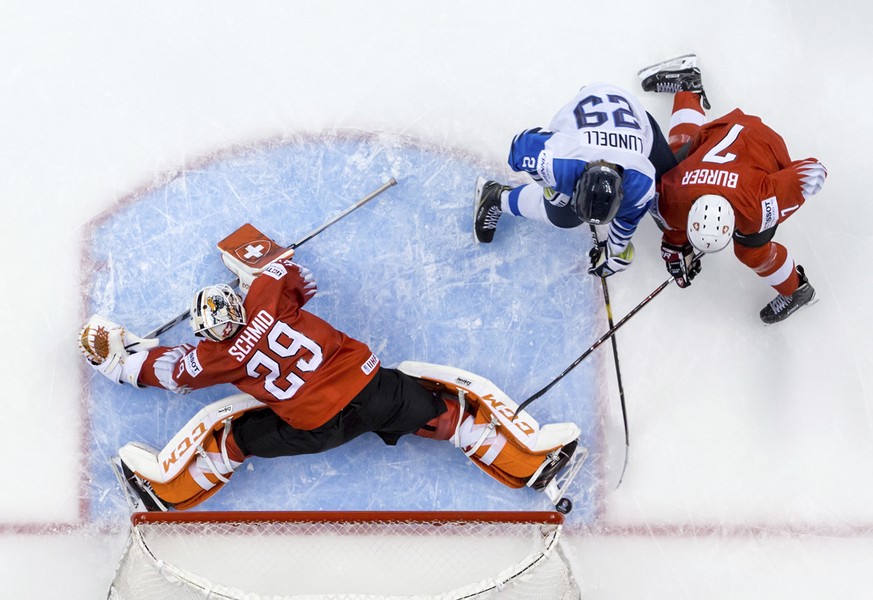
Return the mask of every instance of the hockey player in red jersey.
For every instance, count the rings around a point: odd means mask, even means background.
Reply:
[[[478,422],[487,423],[495,409],[485,401],[463,404],[436,381],[422,383],[434,369],[387,369],[363,342],[353,339],[302,307],[316,294],[316,285],[309,270],[287,258],[274,259],[276,252],[249,260],[250,250],[272,243],[248,224],[219,244],[224,262],[240,279],[240,294],[228,285],[207,286],[195,294],[189,321],[200,344],[159,347],[156,340],[143,340],[103,317],[93,316],[79,334],[79,347],[95,370],[117,383],[157,387],[180,393],[228,382],[245,392],[203,408],[161,452],[134,441],[119,451],[123,477],[149,510],[186,509],[201,503],[219,489],[248,456],[279,457],[327,451],[370,431],[392,446],[408,432],[443,440],[453,439],[480,466],[503,483],[545,489],[573,455],[580,429],[572,424],[524,427],[526,419],[482,432]],[[470,382],[478,377],[464,373],[462,380]],[[494,397],[484,387],[480,393],[487,398]],[[460,398],[477,396],[466,389]],[[522,441],[517,444],[505,444],[508,438]]]
[[[827,176],[826,168],[815,158],[792,161],[783,138],[757,118],[736,109],[708,124],[700,101],[704,98],[700,73],[694,55],[686,55],[640,70],[644,91],[675,92],[668,142],[681,163],[661,179],[658,202],[652,205],[652,212],[663,231],[662,254],[668,270],[680,287],[687,287],[701,268],[700,261],[693,258],[696,251],[707,253],[723,250],[733,239],[735,255],[779,294],[760,311],[760,318],[767,324],[782,321],[813,299],[815,294],[802,266],[796,264],[784,246],[772,240],[778,225],[794,214],[808,198],[820,190]]]

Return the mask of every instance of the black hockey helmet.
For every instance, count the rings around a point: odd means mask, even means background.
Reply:
[[[580,178],[576,182],[571,200],[571,207],[579,218],[587,223],[596,225],[610,222],[617,214],[623,195],[621,173],[623,169],[619,166],[601,162],[596,162],[588,165]]]

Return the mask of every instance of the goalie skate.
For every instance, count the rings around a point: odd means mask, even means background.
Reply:
[[[578,449],[576,440],[553,453],[540,469],[529,481],[528,486],[544,493],[559,512],[566,514],[572,510],[572,501],[565,495],[566,491],[575,478],[587,459],[588,449],[584,447]]]
[[[151,489],[150,485],[135,474],[124,464],[120,457],[113,457],[110,462],[111,466],[122,489],[129,506],[132,512],[167,512],[170,508],[158,498]]]

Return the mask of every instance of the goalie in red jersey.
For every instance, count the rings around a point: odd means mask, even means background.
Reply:
[[[367,345],[341,332],[303,307],[317,291],[310,271],[287,258],[293,252],[277,245],[249,224],[219,243],[224,263],[240,278],[240,294],[228,285],[208,286],[195,294],[189,320],[201,343],[161,348],[156,340],[141,339],[103,317],[93,316],[80,332],[79,347],[93,368],[116,383],[158,387],[182,394],[216,384],[231,383],[244,393],[205,406],[160,452],[136,441],[121,447],[116,465],[133,494],[147,510],[186,509],[198,505],[217,491],[248,456],[273,457],[323,452],[372,431],[387,444],[395,445],[401,436],[411,433],[440,440],[451,440],[487,473],[510,487],[528,486],[544,491],[557,504],[562,488],[555,477],[563,470],[562,479],[576,471],[566,468],[576,448],[580,429],[570,422],[540,426],[525,411],[510,419],[517,405],[485,379],[450,367],[407,362],[395,369],[383,367]]]
[[[668,140],[680,163],[661,179],[658,202],[652,204],[652,212],[663,231],[661,251],[668,270],[680,287],[687,287],[701,268],[700,261],[694,259],[695,251],[707,253],[721,251],[733,240],[735,256],[777,291],[778,295],[760,311],[760,318],[767,324],[782,321],[815,298],[815,293],[802,266],[796,265],[786,247],[772,240],[778,225],[794,214],[806,200],[820,190],[827,176],[826,168],[816,159],[791,160],[783,138],[757,118],[736,109],[708,124],[700,102],[705,98],[695,55],[686,55],[640,70],[644,91],[675,92]]]

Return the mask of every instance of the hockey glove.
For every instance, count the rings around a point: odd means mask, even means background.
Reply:
[[[603,241],[594,246],[589,253],[590,266],[588,270],[589,273],[600,277],[605,278],[624,270],[633,262],[635,252],[633,244],[629,242],[626,248],[620,253],[616,254],[612,254],[606,241]]]
[[[689,242],[681,246],[666,243],[662,243],[661,248],[661,253],[666,266],[667,270],[681,289],[690,286],[691,282],[701,269],[701,261],[694,258],[694,247]]]
[[[158,346],[159,339],[145,339],[128,332],[121,326],[98,315],[93,315],[80,331],[78,341],[79,350],[95,370],[115,383],[127,383],[139,387],[137,382],[140,369],[147,355],[144,351]]]

